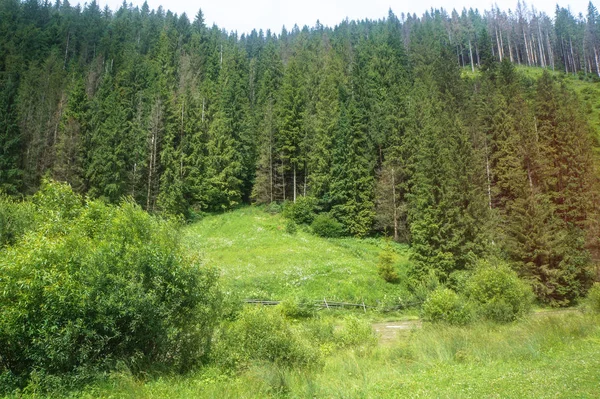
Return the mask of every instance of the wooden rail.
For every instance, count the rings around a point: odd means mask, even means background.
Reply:
[[[375,306],[367,305],[364,303],[335,302],[329,301],[324,298],[323,300],[311,301],[307,303],[322,309],[341,308],[362,308],[365,313],[367,309],[375,309],[379,307]],[[283,301],[271,300],[245,299],[244,303],[267,306],[274,306],[279,304]],[[382,309],[384,311],[388,311],[401,310],[412,306],[421,304],[423,302],[410,302]]]

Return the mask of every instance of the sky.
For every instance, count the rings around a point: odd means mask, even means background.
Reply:
[[[410,1],[392,0],[297,0],[291,1],[259,0],[147,0],[150,7],[155,9],[162,5],[165,10],[170,10],[180,15],[185,12],[192,21],[200,8],[204,14],[206,23],[209,27],[214,23],[221,28],[241,34],[250,32],[254,29],[270,30],[275,33],[280,33],[283,25],[289,30],[296,24],[300,27],[307,25],[312,28],[318,19],[323,26],[334,26],[346,18],[353,19],[379,19],[387,16],[389,8],[398,16],[402,13],[416,13],[419,17],[429,8],[443,8],[447,10],[469,8],[477,8],[481,11],[491,9],[492,4],[497,4],[501,10],[515,9],[518,0],[477,1],[473,0],[414,0]],[[557,0],[560,7],[569,7],[575,16],[580,13],[586,14],[589,0]],[[525,2],[531,5],[553,17],[556,5],[554,1],[533,0]],[[124,0],[97,0],[101,6],[107,5],[114,10],[120,7]],[[125,0],[135,6],[143,4],[143,0]],[[600,0],[592,1],[596,6],[600,6]]]

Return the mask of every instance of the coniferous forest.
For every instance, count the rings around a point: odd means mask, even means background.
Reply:
[[[117,10],[101,9],[96,1],[72,7],[67,0],[0,0],[0,397],[320,398],[341,397],[596,397],[600,380],[600,27],[600,14],[591,2],[585,16],[559,6],[548,16],[519,1],[514,10],[431,10],[420,16],[390,12],[380,20],[342,21],[335,27],[316,25],[240,34],[206,24],[201,10],[194,17],[125,3]]]
[[[564,81],[564,75],[576,74],[589,81],[600,77],[600,14],[590,2],[587,15],[575,15],[560,6],[551,17],[519,2],[515,10],[430,10],[421,16],[389,13],[383,20],[343,21],[335,27],[316,26],[240,34],[205,25],[202,10],[193,17],[124,4],[118,10],[100,9],[96,2],[72,7],[68,1],[0,0],[0,189],[9,196],[34,194],[46,178],[66,182],[77,192],[115,204],[129,197],[148,211],[189,217],[202,212],[224,211],[246,203],[299,202],[339,223],[344,234],[360,237],[384,233],[411,245],[414,276],[456,279],[479,258],[495,255],[511,263],[544,303],[564,306],[585,293],[593,278],[592,262],[599,251],[597,143],[583,103]],[[547,69],[538,79],[520,73],[517,65]]]

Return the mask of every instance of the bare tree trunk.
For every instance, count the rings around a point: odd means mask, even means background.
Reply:
[[[543,46],[543,42],[542,37],[541,28],[539,24],[539,19],[538,22],[538,34],[539,32],[538,40],[539,54],[540,52],[539,58],[541,62],[541,65],[544,69],[546,66],[546,64],[544,56]]]
[[[392,167],[392,187],[393,193],[392,191],[393,197],[393,209],[394,229],[394,240],[398,242],[398,216],[396,198],[395,176],[395,171]]]
[[[471,41],[469,38],[469,49],[470,59],[472,70],[472,72],[474,72],[474,68],[473,55]]]
[[[546,34],[546,39],[549,56],[551,65],[553,70],[555,70],[554,56],[551,43],[550,42],[549,35],[547,31]]]
[[[596,61],[596,74],[597,72],[599,77],[600,75],[600,67],[598,65],[598,50],[596,50],[596,46],[594,46],[594,58]]]
[[[576,66],[574,54],[572,43],[572,39],[570,37],[569,43],[570,41],[570,51],[573,63],[573,73],[575,74],[577,68]]]
[[[531,61],[529,52],[529,48],[528,44],[527,37],[524,26],[523,29],[523,33],[525,48],[527,59],[528,66],[531,66]]]
[[[296,200],[297,193],[296,184],[296,164],[294,164],[293,169],[293,201],[295,204]]]
[[[66,67],[68,59],[68,55],[70,36],[70,31],[67,36],[67,39],[65,53],[63,66],[63,70],[66,70]]]

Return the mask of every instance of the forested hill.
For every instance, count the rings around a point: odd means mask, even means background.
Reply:
[[[593,135],[580,101],[563,82],[565,71],[589,80],[597,78],[600,31],[598,11],[590,4],[588,18],[575,17],[566,9],[558,7],[554,20],[518,4],[516,12],[471,10],[460,13],[433,10],[422,16],[392,14],[380,21],[344,21],[334,28],[318,25],[274,34],[262,31],[240,36],[205,24],[201,10],[191,22],[186,15],[123,5],[118,11],[101,10],[95,1],[84,7],[58,2],[0,0],[0,189],[10,195],[33,193],[45,177],[67,182],[77,191],[113,202],[130,195],[147,210],[187,215],[194,211],[226,210],[245,202],[299,201],[338,220],[346,234],[365,236],[379,229],[411,243],[416,270],[445,277],[470,266],[476,258],[490,253],[511,260],[536,287],[538,296],[551,303],[565,303],[584,292],[591,278],[590,255],[597,246],[598,194]],[[535,80],[516,72],[513,63],[550,69]]]

